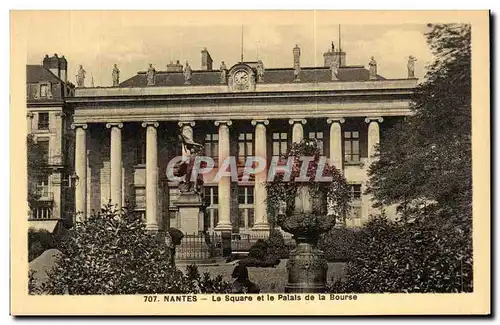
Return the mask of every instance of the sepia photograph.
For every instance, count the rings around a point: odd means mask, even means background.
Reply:
[[[12,301],[10,313],[22,315],[51,314],[206,314],[353,314],[486,314],[490,313],[489,90],[489,12],[344,12],[312,11],[11,11],[11,27],[12,91],[16,90],[16,107],[11,101],[11,137],[20,158],[10,157],[21,178],[12,180],[11,241],[12,276],[11,299],[32,299],[33,304]],[[120,301],[126,302],[107,311],[98,305]],[[331,306],[348,306],[342,312]],[[64,305],[59,313],[53,304]]]

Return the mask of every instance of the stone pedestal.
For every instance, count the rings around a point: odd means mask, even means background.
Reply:
[[[316,247],[316,243],[305,237],[296,237],[295,239],[297,243],[296,249],[290,253],[290,257],[287,263],[288,278],[288,282],[285,287],[285,293],[321,293],[325,292],[325,286],[327,282],[327,272],[328,266],[327,262],[324,258],[324,253]]]
[[[180,221],[180,229],[185,235],[189,235],[198,234],[200,230],[204,229],[200,223],[200,209],[202,205],[202,201],[200,195],[193,192],[187,192],[185,193],[181,193],[178,199],[174,204],[178,207],[178,217]]]

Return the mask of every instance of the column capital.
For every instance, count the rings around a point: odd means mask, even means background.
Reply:
[[[34,116],[33,112],[28,112],[26,115],[27,118],[33,118]]]
[[[230,126],[232,125],[232,121],[230,120],[217,120],[215,121],[214,122],[215,126],[220,126],[218,125],[227,124],[225,125]]]
[[[182,128],[183,127],[187,125],[192,126],[190,127],[194,127],[195,125],[195,121],[179,121],[178,124],[178,126]]]
[[[71,129],[81,128],[85,130],[86,129],[88,128],[88,124],[84,123],[72,123],[71,125]]]
[[[159,126],[159,122],[155,121],[146,121],[141,123],[141,126],[145,128],[149,126],[154,126],[152,127],[158,128]]]
[[[307,120],[304,118],[300,119],[289,119],[289,123],[290,125],[294,125],[296,123],[300,123],[304,125],[307,123]]]
[[[341,117],[331,117],[327,118],[327,124],[332,124],[333,122],[337,122],[342,124],[345,123],[345,118]]]
[[[383,117],[366,117],[365,120],[366,123],[369,123],[373,121],[378,121],[380,123],[384,122],[383,121]]]
[[[123,129],[123,123],[119,122],[112,122],[110,123],[106,123],[106,128],[117,127],[121,129],[122,127]]]
[[[253,126],[257,126],[255,125],[259,124],[269,125],[269,120],[265,119],[255,119],[257,120],[252,120],[251,123]]]

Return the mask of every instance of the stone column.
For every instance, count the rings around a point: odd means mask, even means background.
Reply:
[[[87,124],[72,124],[71,128],[75,130],[75,172],[79,179],[76,187],[75,188],[75,207],[76,221],[84,221],[87,215],[87,205],[86,201],[87,195],[87,160],[86,137]]]
[[[28,112],[26,116],[27,118],[27,134],[31,134],[32,132],[32,127],[34,114],[32,112]]]
[[[300,142],[300,141],[304,139],[304,136],[303,125],[305,125],[307,121],[306,119],[289,119],[289,124],[293,126],[292,131],[292,143]]]
[[[146,230],[157,231],[159,230],[158,220],[158,161],[157,132],[158,122],[143,122],[141,126],[146,128]]]
[[[230,176],[225,176],[220,179],[218,186],[219,204],[218,206],[219,220],[216,230],[222,232],[231,231],[232,227],[230,218],[231,202],[231,180]],[[232,124],[233,121],[227,120],[225,121],[215,121],[215,125],[218,126],[219,144],[219,150],[218,157],[219,168],[221,167],[225,159],[230,156],[230,135],[229,128]]]
[[[177,123],[181,129],[181,134],[182,134],[191,139],[195,139],[193,137],[193,127],[195,126],[195,122],[193,121],[181,121]],[[182,148],[182,155],[183,157],[187,155],[184,148]]]
[[[106,127],[111,129],[110,154],[111,175],[110,186],[110,195],[111,203],[116,206],[117,210],[121,210],[122,206],[122,139],[121,130],[123,127],[123,123],[107,123]]]
[[[342,129],[341,125],[345,122],[345,118],[328,118],[327,121],[328,124],[331,124],[330,129],[330,137],[329,141],[330,155],[330,165],[332,165],[342,172],[343,172],[343,167],[342,144]]]
[[[365,165],[367,175],[371,164],[377,159],[374,156],[376,147],[380,141],[380,134],[379,123],[383,122],[383,117],[367,117],[364,122],[368,123],[368,145],[367,151],[368,157],[366,167]],[[371,201],[372,197],[371,195],[363,195],[362,199],[362,203],[367,209],[362,212],[364,212],[362,224],[370,214],[379,214],[380,210],[372,206],[373,202]],[[365,193],[366,187],[367,182],[363,182],[362,187],[362,193]],[[366,178],[368,181],[368,174]]]
[[[380,137],[379,124],[383,122],[383,118],[381,117],[367,117],[366,119],[365,117],[365,122],[369,124],[368,127],[368,161],[370,165],[374,160],[373,156],[375,152],[376,145],[378,145],[380,141]]]
[[[255,127],[255,156],[262,158],[266,161],[266,168],[255,175],[254,191],[255,195],[255,210],[254,208],[255,216],[255,223],[252,230],[261,232],[265,231],[269,231],[269,227],[267,215],[267,192],[265,184],[267,177],[267,145],[266,126],[270,122],[267,120],[252,120],[251,122]]]

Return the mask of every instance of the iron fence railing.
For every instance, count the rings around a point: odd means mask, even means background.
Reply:
[[[222,248],[222,239],[220,235],[215,233],[212,234],[206,233],[204,234],[185,234],[180,245],[176,247],[176,255],[175,253],[176,260],[207,260],[222,257],[223,253]]]

